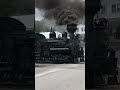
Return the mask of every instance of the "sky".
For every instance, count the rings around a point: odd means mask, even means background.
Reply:
[[[44,12],[43,11],[38,9],[39,8],[35,8],[35,20],[41,20],[45,17],[42,16],[44,16]]]
[[[44,11],[37,8],[35,8],[35,20],[37,20],[42,21],[40,20],[44,19]],[[60,32],[61,30],[63,32],[66,28],[67,27],[59,26],[59,27],[55,25],[55,23],[54,22],[50,22],[48,19],[47,22],[45,21],[48,26],[52,26],[54,29],[58,29],[56,30]],[[78,28],[80,27],[79,25]],[[84,1],[86,0],[82,0]]]
[[[11,17],[21,21],[23,23],[25,23],[23,24],[27,27],[25,28],[34,28],[34,14],[32,15],[28,15],[16,16],[11,16]]]
[[[44,19],[44,12],[43,11],[38,9],[39,8],[35,8],[35,20],[37,20],[42,21],[40,20]],[[49,20],[47,20],[45,21],[48,26],[51,27],[51,26],[55,29],[60,32],[63,32],[64,31],[66,27],[61,26],[61,27],[56,26],[52,21],[51,24]],[[80,24],[79,26],[78,24],[78,28],[81,28]],[[82,33],[86,33],[84,32],[79,32]]]
[[[41,20],[45,17],[43,17],[44,15],[44,11],[40,10],[37,8],[35,8],[35,20]],[[81,0],[84,1],[86,0]]]

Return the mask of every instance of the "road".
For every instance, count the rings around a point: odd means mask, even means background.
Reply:
[[[55,65],[51,64],[53,65],[48,65],[40,67],[36,67],[35,70],[35,90],[85,90],[85,64],[61,64]]]

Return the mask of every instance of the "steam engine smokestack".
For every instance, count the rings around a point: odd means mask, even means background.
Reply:
[[[62,34],[62,38],[67,39],[67,32],[65,32]]]
[[[70,39],[74,39],[74,33],[77,29],[77,24],[68,24],[67,26],[67,30],[70,34]]]
[[[56,38],[56,34],[51,26],[51,31],[49,35],[49,38],[54,39]]]

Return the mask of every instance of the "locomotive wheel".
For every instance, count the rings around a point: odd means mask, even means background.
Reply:
[[[84,58],[80,58],[80,62],[84,62]]]
[[[77,64],[79,60],[77,59],[79,58],[71,58],[69,59],[70,63],[72,63]]]
[[[68,57],[67,63],[74,63],[73,59],[74,61],[74,59],[70,57]]]

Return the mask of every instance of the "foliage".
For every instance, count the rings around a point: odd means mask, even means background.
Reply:
[[[34,32],[46,32],[50,31],[48,27],[46,27],[43,21],[35,21],[35,25],[36,31]]]

